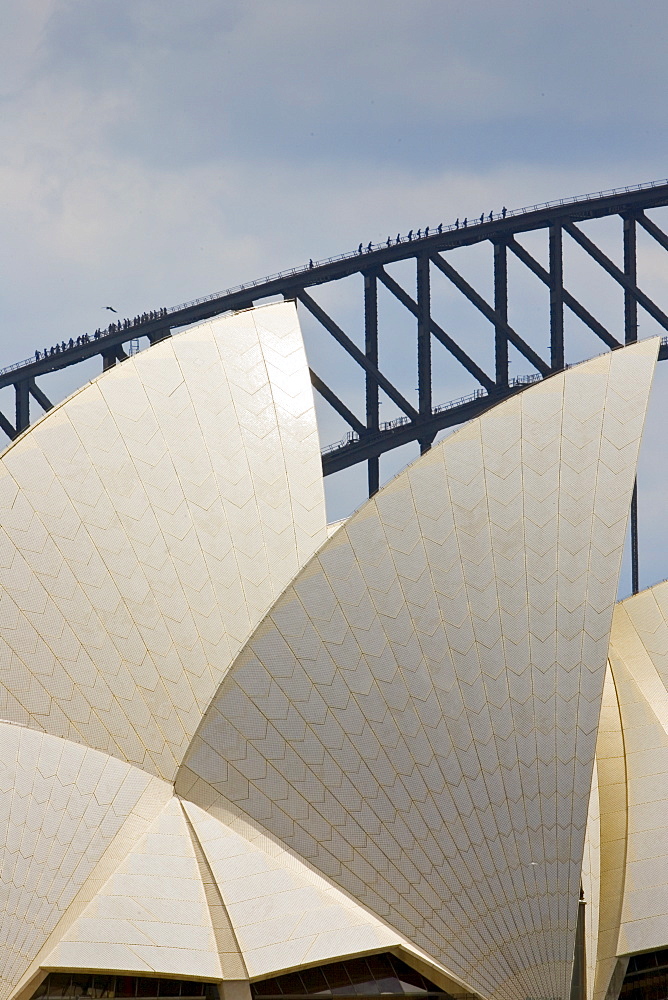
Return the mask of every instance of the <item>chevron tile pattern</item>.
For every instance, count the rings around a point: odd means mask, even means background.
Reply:
[[[250,839],[241,836],[194,804],[184,800],[184,806],[205,853],[228,913],[231,925],[244,957],[248,975],[255,977],[267,976],[277,969],[293,968],[337,960],[342,955],[379,951],[402,947],[415,954],[421,954],[407,939],[393,931],[331,884],[287,852],[269,844],[265,837]]]
[[[311,386],[294,304],[285,303],[212,321],[142,352],[82,389],[8,449],[0,463],[0,716],[102,750],[170,781],[205,710],[236,653],[292,577],[326,537],[323,485]]]
[[[551,377],[487,412],[427,453],[339,526],[326,526],[320,453],[309,374],[294,304],[282,303],[207,322],[130,359],[85,387],[27,431],[0,458],[0,794],[3,842],[0,875],[0,1000],[29,1000],[47,972],[80,971],[210,981],[247,1000],[252,980],[390,950],[449,993],[473,993],[481,1000],[569,997],[580,880],[587,894],[588,1000],[603,1000],[629,949],[668,938],[664,883],[651,866],[665,855],[660,811],[668,765],[668,590],[658,589],[618,605],[610,633],[631,492],[658,340],[645,341]]]
[[[166,974],[183,977],[223,978],[217,942],[198,863],[186,820],[177,799],[172,797],[147,831],[65,934],[44,963],[44,967],[99,970],[116,969],[146,974]],[[244,969],[240,968],[235,978],[246,978]]]
[[[37,965],[35,961],[82,895],[93,890],[101,861],[106,857],[107,864],[116,865],[171,792],[171,786],[113,757],[57,737],[0,722],[1,883],[0,910],[0,979],[6,996],[7,984],[15,984]]]
[[[637,455],[657,349],[656,339],[596,359],[546,381],[493,409],[420,458],[347,521],[278,600],[221,685],[177,777],[176,790],[196,802],[211,803],[232,824],[246,815],[486,997],[568,996],[586,824],[610,628]]]
[[[668,784],[668,584],[663,583],[618,604],[615,612],[610,651],[610,661],[618,696],[624,739],[624,762],[627,792],[626,811],[617,814],[618,836],[625,849],[623,903],[618,924],[617,956],[665,946],[668,936],[668,820],[666,812]]]

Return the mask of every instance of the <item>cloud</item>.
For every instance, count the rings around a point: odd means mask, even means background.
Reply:
[[[638,181],[665,174],[665,135],[660,129],[666,80],[663,8],[650,0],[547,0],[364,0],[194,0],[186,5],[154,0],[6,0],[0,44],[0,256],[1,352],[6,364],[43,345],[99,326],[108,301],[126,314],[187,299],[417,227]],[[445,326],[464,339],[481,364],[489,366],[488,329],[444,283],[434,295]],[[387,311],[383,363],[413,393],[414,325],[402,313]],[[514,290],[515,319],[531,342],[545,346],[544,288],[524,283]],[[360,379],[307,323],[313,357],[354,405],[360,404]],[[352,279],[316,293],[353,337],[360,335],[359,290]],[[593,310],[618,321],[614,294],[583,265],[568,277]],[[443,401],[473,388],[438,349],[437,399]],[[642,279],[657,298],[665,293],[665,259],[655,248],[643,250]],[[457,263],[489,295],[490,263],[484,250]],[[340,436],[340,423],[323,419],[324,442]],[[603,246],[616,253],[618,237],[601,236]],[[78,375],[72,371],[59,385],[68,392]]]

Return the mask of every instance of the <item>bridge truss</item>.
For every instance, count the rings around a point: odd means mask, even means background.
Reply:
[[[170,336],[176,329],[276,297],[296,300],[357,366],[364,383],[364,414],[357,413],[342,400],[340,391],[318,372],[310,371],[314,388],[350,429],[345,439],[323,451],[323,471],[325,476],[363,462],[367,465],[369,495],[379,490],[379,456],[409,442],[418,442],[422,452],[428,449],[439,431],[468,420],[532,382],[564,369],[566,362],[564,317],[568,310],[595,336],[604,349],[614,349],[638,339],[638,309],[645,311],[668,335],[668,315],[638,283],[637,233],[641,227],[661,249],[668,251],[668,235],[645,213],[668,204],[668,180],[649,184],[481,218],[473,224],[457,224],[413,235],[296,269],[144,317],[104,335],[56,353],[18,363],[0,372],[0,388],[13,386],[15,394],[14,420],[0,411],[0,428],[12,440],[29,426],[31,399],[46,411],[53,405],[37,380],[44,375],[100,355],[105,370],[128,357],[128,346],[145,336],[151,344]],[[417,397],[410,400],[379,367],[379,325],[378,289],[386,289],[412,319],[417,357]],[[603,324],[564,286],[564,245],[568,240],[579,246],[623,291],[623,339]],[[493,342],[494,370],[484,370],[470,355],[466,330],[447,330],[433,317],[432,280],[436,275],[450,283],[483,316]],[[508,259],[516,260],[546,287],[545,305],[549,312],[549,342],[538,352],[509,323]],[[363,318],[364,346],[360,346],[314,298],[313,289],[355,275],[360,278],[358,307]],[[432,398],[432,346],[437,341],[479,387],[470,395],[436,407]],[[453,265],[451,251],[486,243],[491,252],[494,295],[486,299]],[[616,263],[583,231],[582,222],[618,216],[622,266]],[[529,252],[517,237],[546,230],[549,249],[547,267]],[[631,515],[632,589],[638,591],[637,489]],[[415,285],[409,290],[387,270],[398,261],[414,261]],[[509,377],[509,348],[518,352],[534,372],[520,378]],[[380,422],[381,396],[390,399],[401,415],[396,420]],[[660,349],[660,359],[668,359],[668,338]]]

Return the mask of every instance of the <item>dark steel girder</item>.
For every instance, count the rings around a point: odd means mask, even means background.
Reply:
[[[365,414],[362,420],[346,405],[335,390],[312,372],[313,385],[360,439],[326,452],[322,460],[325,474],[367,460],[370,492],[375,492],[379,483],[378,455],[408,441],[417,440],[424,450],[439,430],[470,418],[522,387],[508,384],[508,344],[512,344],[544,377],[564,366],[563,311],[566,306],[611,349],[621,343],[563,287],[562,236],[564,230],[623,287],[625,295],[625,340],[634,339],[636,306],[643,307],[668,331],[668,316],[638,287],[635,270],[635,231],[639,225],[667,251],[668,237],[644,211],[668,204],[668,183],[617,194],[601,195],[544,207],[382,247],[270,278],[180,307],[57,354],[17,366],[0,374],[0,387],[14,385],[16,397],[16,424],[0,413],[0,428],[12,438],[28,425],[30,398],[46,410],[52,405],[34,379],[99,355],[107,368],[127,358],[123,345],[142,336],[153,343],[171,335],[171,331],[231,311],[243,309],[270,297],[295,298],[305,306],[364,372]],[[418,403],[416,408],[384,374],[379,366],[378,287],[379,280],[416,320],[418,368]],[[488,376],[451,333],[446,332],[431,316],[431,263],[487,318],[495,335],[495,378]],[[550,361],[549,365],[508,323],[508,249],[548,287],[550,296]],[[306,290],[359,273],[364,279],[364,349],[359,348]],[[432,408],[431,365],[431,336],[435,337],[486,391],[481,397],[434,413]],[[450,250],[489,241],[494,253],[494,305],[490,304],[443,256]],[[625,260],[623,272],[576,226],[581,221],[616,215],[623,217]],[[549,269],[542,267],[514,237],[542,228],[549,232]],[[410,294],[385,269],[388,264],[416,259],[415,295]],[[379,422],[379,390],[386,394],[408,419],[381,429]],[[660,359],[668,358],[668,346],[662,345]]]
[[[640,226],[660,246],[668,252],[668,235],[644,212],[668,204],[667,182],[618,193],[602,194],[507,215],[482,217],[480,222],[382,245],[265,279],[177,307],[148,314],[154,316],[64,350],[15,365],[0,373],[0,388],[14,386],[15,423],[0,411],[0,429],[12,440],[29,426],[31,399],[46,411],[53,405],[35,379],[100,355],[105,371],[129,357],[123,345],[145,336],[152,345],[171,335],[172,331],[228,312],[242,310],[269,298],[297,299],[360,368],[364,387],[364,418],[356,416],[335,389],[311,370],[313,387],[352,430],[345,441],[325,449],[321,460],[325,476],[361,462],[367,462],[369,496],[380,488],[380,455],[404,444],[418,441],[422,452],[429,448],[438,432],[472,418],[524,388],[526,379],[545,378],[565,368],[564,311],[566,307],[611,350],[622,345],[564,286],[563,233],[569,235],[624,291],[624,343],[637,340],[639,306],[668,331],[668,316],[637,284],[637,230]],[[381,370],[377,283],[381,282],[415,321],[417,364],[417,408]],[[490,377],[470,355],[465,340],[445,331],[432,317],[432,264],[487,319],[494,336],[494,378]],[[547,287],[549,294],[549,363],[509,324],[508,250]],[[359,347],[306,290],[358,274],[363,278],[364,347]],[[432,407],[432,336],[443,345],[463,369],[483,388],[447,406]],[[493,252],[494,303],[488,302],[446,258],[449,251],[488,241]],[[617,266],[578,226],[579,222],[617,215],[623,222],[623,269]],[[540,229],[548,232],[549,266],[544,268],[515,238]],[[415,292],[410,294],[386,269],[390,264],[415,259]],[[638,493],[635,489],[631,509],[632,590],[638,589]],[[538,375],[509,380],[509,344],[534,367]],[[379,408],[382,391],[405,416],[381,424]],[[660,347],[659,360],[668,359],[668,338]]]
[[[491,322],[504,333],[509,342],[533,365],[540,374],[545,375],[550,374],[551,368],[516,332],[508,323],[506,319],[496,312],[476,290],[446,261],[439,255],[432,257],[433,262],[452,282],[485,316]]]
[[[489,394],[481,393],[480,397],[432,414],[432,416],[373,433],[368,432],[357,440],[322,455],[323,472],[325,476],[335,473],[363,461],[367,461],[404,444],[424,438],[433,438],[439,431],[454,426],[478,416],[501,401],[523,390],[524,386],[513,386]]]
[[[310,371],[310,379],[313,386],[316,390],[348,424],[355,431],[360,434],[364,434],[368,427],[358,419],[355,415],[340,399],[318,376],[311,368]]]
[[[608,346],[612,348],[620,347],[621,343],[597,320],[583,307],[579,301],[566,290],[562,288],[563,303]],[[550,273],[520,244],[512,238],[507,241],[507,246],[517,257],[523,263],[547,286],[551,287],[551,280]]]
[[[636,220],[664,249],[668,250],[668,235],[641,211],[635,216]]]
[[[296,297],[343,347],[400,409],[408,416],[413,419],[417,418],[418,414],[414,408],[393,385],[366,356],[325,311],[302,289],[296,291]]]
[[[430,319],[430,331],[450,352],[463,367],[485,388],[489,390],[494,389],[494,382],[433,319]],[[379,269],[378,278],[416,318],[420,315],[418,304],[385,270]]]
[[[639,213],[650,208],[668,205],[668,183],[649,188],[582,199],[568,204],[559,204],[485,222],[415,240],[303,269],[294,273],[256,282],[252,285],[172,310],[165,316],[146,321],[52,357],[44,358],[21,368],[22,376],[34,377],[76,364],[109,348],[146,335],[152,343],[169,335],[172,329],[199,322],[228,311],[248,308],[258,301],[273,296],[296,297],[297,291],[414,257],[421,251],[430,255],[487,241],[497,244],[511,241],[514,235],[549,227],[557,219],[563,224],[627,213]],[[11,371],[0,374],[0,388],[14,383],[17,375]],[[660,242],[650,223],[648,228],[640,217],[639,222]],[[564,294],[564,303],[574,310]]]
[[[637,286],[633,278],[621,270],[583,233],[573,223],[564,223],[564,229],[600,266],[632,296],[664,329],[668,330],[668,316],[643,292]]]

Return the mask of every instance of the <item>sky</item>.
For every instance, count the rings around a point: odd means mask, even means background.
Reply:
[[[191,0],[4,0],[0,45],[0,368],[44,346],[108,322],[107,303],[125,315],[184,301],[428,224],[663,178],[667,174],[665,100],[668,81],[665,5],[656,0]],[[668,577],[668,532],[664,498],[668,486],[662,428],[666,378],[659,370],[641,466],[641,584]],[[381,303],[381,364],[409,395],[415,391],[413,328],[390,301]],[[620,327],[620,293],[571,249],[566,264],[569,286],[602,321]],[[486,325],[445,285],[433,291],[448,327],[489,369],[491,340]],[[306,317],[308,359],[354,407],[362,400],[360,378]],[[545,343],[545,294],[518,273],[510,313],[535,347]],[[360,336],[360,289],[350,281],[323,289],[319,299],[355,338]],[[364,469],[331,477],[327,484],[330,517],[342,517],[363,500]],[[640,240],[640,282],[668,312],[665,251]],[[440,354],[435,360],[434,402],[446,401],[476,388]],[[483,247],[452,260],[487,295],[492,265]],[[49,392],[58,399],[98,372],[97,361],[58,376]],[[567,359],[573,361],[599,352],[602,345],[574,328],[567,336]],[[619,229],[609,219],[588,231],[611,256],[619,257]],[[341,437],[346,429],[320,407],[322,445]],[[404,448],[383,461],[384,479],[416,454]],[[396,273],[410,291],[414,276],[399,266]],[[661,332],[642,316],[640,336]],[[515,357],[513,375],[531,370]],[[385,399],[384,420],[396,414]],[[539,258],[545,247],[526,242]],[[668,230],[668,215],[653,216]]]

